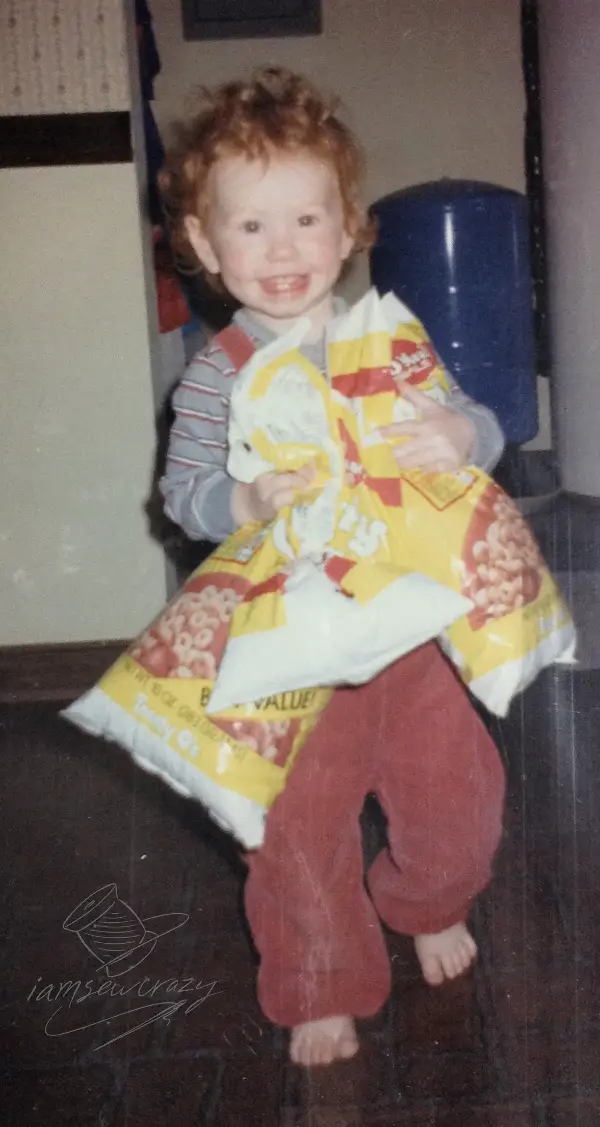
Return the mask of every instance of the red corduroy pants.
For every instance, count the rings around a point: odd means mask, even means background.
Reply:
[[[496,748],[457,677],[434,642],[407,655],[365,687],[340,689],[299,755],[285,787],[268,815],[264,846],[247,857],[246,914],[260,958],[258,997],[263,1012],[274,1023],[287,1027],[333,1015],[373,1016],[385,1002],[391,986],[390,964],[379,919],[396,932],[409,934],[434,933],[466,919],[473,899],[489,883],[492,861],[501,836],[505,774]],[[378,855],[365,880],[359,818],[367,793],[375,792],[388,820],[388,848]]]

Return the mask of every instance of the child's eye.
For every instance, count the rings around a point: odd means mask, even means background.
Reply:
[[[311,227],[317,223],[317,217],[314,215],[308,214],[300,217],[299,221],[300,227]]]
[[[254,220],[248,220],[242,224],[242,229],[244,233],[253,234],[258,232],[260,228],[259,222]]]

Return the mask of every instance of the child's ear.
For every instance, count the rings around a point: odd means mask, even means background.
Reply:
[[[355,241],[354,237],[348,233],[346,229],[344,230],[341,249],[342,261],[346,261],[354,249]]]
[[[190,243],[200,261],[208,273],[215,275],[220,274],[220,265],[211,243],[204,231],[199,219],[195,216],[189,215],[184,218],[185,230]]]

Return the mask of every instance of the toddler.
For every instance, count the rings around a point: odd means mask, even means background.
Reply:
[[[247,856],[246,912],[260,959],[257,996],[268,1019],[291,1029],[290,1053],[295,1063],[310,1066],[352,1056],[358,1049],[355,1019],[374,1015],[390,991],[390,966],[380,923],[412,937],[425,980],[434,986],[467,970],[477,951],[466,922],[473,898],[487,885],[501,830],[505,779],[498,754],[454,673],[433,642],[404,657],[365,687],[340,689],[297,759],[284,791],[268,815],[263,848]],[[166,512],[190,538],[219,542],[250,519],[269,523],[311,479],[310,467],[294,473],[266,473],[251,484],[236,483],[226,471],[229,400],[236,374],[255,350],[291,328],[301,315],[310,318],[311,332],[301,350],[326,375],[326,331],[329,321],[346,306],[333,292],[345,262],[372,242],[372,232],[360,202],[362,155],[352,134],[307,80],[276,67],[208,93],[169,157],[162,185],[175,251],[241,304],[231,326],[194,358],[173,398],[175,416],[162,486]],[[417,410],[417,419],[387,427],[399,466],[433,472],[454,471],[467,463],[491,470],[503,449],[502,434],[492,413],[453,387],[449,405],[441,406],[407,384],[401,392]],[[367,793],[375,792],[387,818],[388,844],[364,877],[359,818]]]

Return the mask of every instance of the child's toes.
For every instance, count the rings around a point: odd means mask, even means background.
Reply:
[[[463,944],[470,958],[473,959],[477,954],[477,946],[471,934],[467,932],[463,940]]]
[[[459,968],[460,973],[465,972],[471,964],[472,960],[472,956],[467,948],[463,947],[458,953],[456,960]]]
[[[471,966],[476,952],[476,948],[465,941],[459,944],[455,950],[449,955],[447,973],[448,977],[454,978],[464,973]]]
[[[459,957],[457,952],[452,952],[442,956],[441,960],[444,977],[447,979],[453,979],[459,975],[462,969],[460,963]]]
[[[463,962],[463,969],[467,969],[476,958],[477,956],[477,947],[474,941],[470,935],[467,935],[461,946],[461,955]]]
[[[464,924],[458,924],[440,933],[419,935],[415,937],[415,949],[421,965],[424,977],[428,984],[435,986],[439,985],[446,979],[453,979],[464,973],[470,966],[476,955],[477,951],[475,943]]]
[[[435,956],[424,958],[421,965],[423,975],[428,984],[434,986],[442,984],[446,976],[445,969],[442,960]]]

